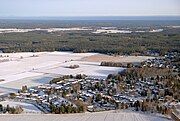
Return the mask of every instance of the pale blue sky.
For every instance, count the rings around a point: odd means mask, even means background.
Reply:
[[[145,16],[164,15],[176,15],[180,16],[180,0],[0,0],[0,16],[19,16],[23,17],[28,16]]]

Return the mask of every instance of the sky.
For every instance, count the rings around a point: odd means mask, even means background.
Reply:
[[[31,16],[37,17],[44,16],[48,17],[48,16],[52,17],[57,16],[180,16],[180,0],[0,0],[0,16],[11,17],[11,16],[28,17],[33,17]]]

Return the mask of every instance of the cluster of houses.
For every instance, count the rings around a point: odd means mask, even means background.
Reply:
[[[62,89],[62,86],[54,84],[43,84],[45,85],[40,85],[36,87],[30,88],[29,89],[25,88],[25,90],[22,86],[22,89],[18,91],[19,92],[14,95],[16,95],[15,97],[16,101],[18,98],[18,100],[34,104],[35,106],[40,107],[43,112],[47,113],[51,112],[50,106],[53,105],[59,107],[57,106],[66,105],[70,105],[74,104],[72,103],[66,99],[61,96],[63,95],[60,95],[60,91],[58,94],[58,92],[53,94],[52,90],[58,90]]]
[[[160,68],[164,68],[173,69],[174,71],[178,71],[178,69],[177,65],[173,64],[172,61],[177,61],[178,55],[179,57],[178,53],[174,52],[170,52],[172,53],[168,53],[161,57],[155,58],[153,59],[149,59],[141,63],[143,65],[141,66],[153,67]]]
[[[71,105],[76,106],[73,102],[77,100],[82,100],[87,107],[87,111],[93,112],[96,111],[112,110],[119,109],[127,109],[138,110],[136,109],[152,112],[157,112],[160,107],[164,114],[169,112],[170,113],[173,106],[179,104],[179,100],[175,100],[170,96],[171,92],[163,86],[162,82],[156,83],[157,78],[148,78],[140,79],[130,83],[126,81],[124,82],[118,82],[118,80],[109,79],[103,80],[87,78],[81,79],[75,79],[75,78],[60,80],[50,84],[45,84],[30,88],[23,88],[16,94],[16,98],[23,100],[28,100],[42,107],[47,112],[51,112],[50,106],[53,105],[59,107],[62,105]],[[138,100],[139,106],[135,106]]]

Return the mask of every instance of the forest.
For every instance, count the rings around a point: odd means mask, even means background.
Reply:
[[[147,23],[149,28],[153,28],[160,27],[164,29],[164,31],[160,32],[151,33],[147,32],[141,33],[135,32],[128,34],[119,33],[109,34],[102,34],[104,33],[96,34],[92,33],[92,31],[66,31],[52,32],[50,33],[46,31],[35,31],[24,33],[0,33],[0,51],[5,52],[28,52],[51,51],[62,51],[85,52],[96,52],[108,54],[109,53],[122,54],[126,54],[139,53],[144,54],[145,52],[150,50],[163,54],[168,51],[180,51],[180,28],[169,28],[164,25],[160,25],[157,23],[151,24],[153,23]],[[1,20],[0,25],[5,28],[15,27],[20,28],[24,28],[28,27],[30,28],[39,27],[43,28],[50,27],[65,27],[74,27],[79,26],[79,27],[83,26],[96,28],[103,25],[104,26],[130,27],[134,29],[138,28],[141,20],[135,28],[134,26],[136,23],[131,22],[131,24],[126,23],[126,24],[105,22],[89,23],[85,21],[81,23],[83,24],[77,23],[70,23],[66,22],[59,24],[55,23],[49,23],[43,22],[40,24],[34,22],[34,24],[28,23],[26,20],[26,23],[14,22],[16,23],[2,22]],[[146,22],[143,23],[143,21],[141,26],[145,26]]]

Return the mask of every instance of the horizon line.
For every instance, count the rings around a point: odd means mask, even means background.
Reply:
[[[24,20],[28,19],[26,20],[180,20],[180,15],[154,15],[138,16],[115,16],[111,15],[113,16],[0,16],[0,19],[11,19]]]

